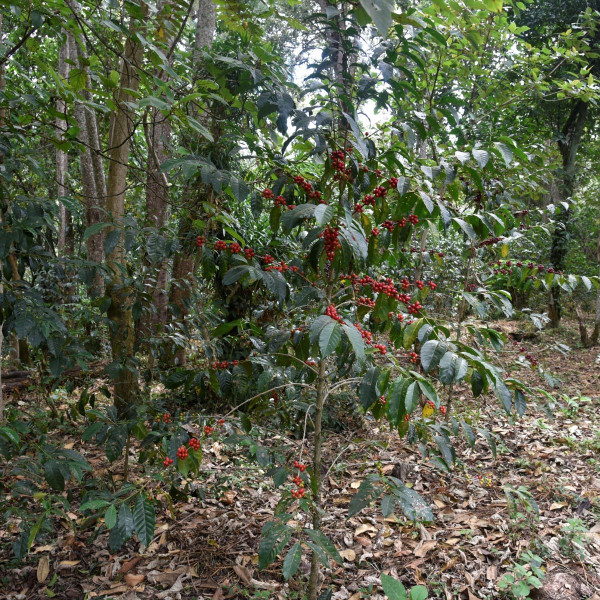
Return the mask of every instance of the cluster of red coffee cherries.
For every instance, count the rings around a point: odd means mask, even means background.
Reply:
[[[300,498],[304,498],[305,494],[305,490],[302,483],[302,487],[296,490],[292,490],[291,494],[293,498],[300,499]]]
[[[211,368],[215,370],[223,369],[232,368],[240,364],[240,360],[234,360],[232,361],[216,361],[211,364]]]
[[[542,264],[536,264],[530,261],[526,264],[520,261],[514,262],[511,259],[504,262],[500,261],[491,261],[488,263],[490,267],[494,267],[494,274],[512,274],[513,271],[511,267],[523,268],[524,266],[528,269],[537,271],[539,273],[555,273],[562,276],[562,270],[556,270],[552,267],[547,267]],[[531,279],[533,278],[530,274]]]
[[[291,494],[293,498],[303,498],[305,494],[304,483],[300,475],[296,474],[292,479],[293,483],[297,486],[298,490],[292,490]],[[296,460],[295,460],[293,464],[294,468],[298,469],[300,472],[304,472],[306,469],[306,465]]]
[[[188,446],[192,449],[196,451],[199,450],[201,445],[199,440],[195,438],[191,438],[188,442]]]
[[[339,315],[335,306],[335,305],[332,304],[327,306],[324,314],[337,321],[341,323],[342,319]]]
[[[188,449],[184,446],[180,446],[177,451],[176,455],[179,460],[184,460],[188,458],[189,452],[188,454]]]
[[[397,313],[395,316],[396,317],[398,321],[403,322],[405,318],[405,316],[401,313]],[[394,313],[393,312],[389,312],[388,315],[388,319],[390,319],[390,320],[394,318]]]
[[[241,245],[237,242],[228,243],[223,240],[217,240],[214,245],[215,250],[220,252],[228,250],[232,254],[240,254],[242,251]],[[256,253],[251,247],[246,247],[243,252],[247,260],[251,260]],[[206,243],[206,237],[198,235],[196,239],[196,245],[199,247],[203,247]]]
[[[362,296],[364,297],[359,297],[357,301],[359,305],[361,305],[366,306],[370,308],[374,308],[376,303],[373,299],[366,297]]]
[[[217,240],[215,244],[215,251],[223,251],[228,250],[232,254],[239,254],[242,249],[238,242],[232,242],[228,245],[225,241],[221,240]],[[250,258],[254,255],[254,251],[250,248],[248,248],[244,251],[246,256]],[[247,254],[250,253],[250,256]]]
[[[408,313],[412,315],[417,315],[423,307],[419,301],[415,301],[414,303],[408,305],[407,308]]]
[[[355,326],[360,333],[364,341],[367,345],[371,345],[372,343],[372,332],[362,328],[359,323],[356,323]]]
[[[446,415],[447,411],[447,410],[446,406],[443,405],[439,407],[439,411],[442,415]],[[434,410],[435,412],[435,404],[433,401],[429,401],[425,404]]]
[[[341,248],[341,244],[338,238],[339,234],[339,228],[335,227],[332,227],[328,225],[325,229],[319,236],[323,238],[327,259],[330,263],[334,260],[336,251],[337,249]]]
[[[487,238],[487,239],[480,242],[477,246],[479,248],[494,245],[504,240],[505,239],[502,235],[498,237],[493,237]]]
[[[333,177],[334,181],[338,181],[345,180],[351,183],[354,181],[349,167],[346,167],[346,151],[339,149],[341,150],[336,150],[331,153],[331,162],[335,172]],[[348,152],[352,152],[352,148],[348,148]]]
[[[527,352],[527,350],[524,346],[520,346],[522,347],[519,347],[519,352],[523,354],[524,354],[525,358],[530,362],[532,366],[536,366],[540,363],[539,362],[534,356]],[[517,341],[513,341],[513,345],[515,346],[519,346],[518,342]]]
[[[272,264],[271,260],[267,267],[265,267],[264,271],[277,271],[281,273],[287,272],[288,270],[294,273],[298,273],[300,271],[299,267],[293,265],[289,265],[284,261],[282,261],[278,264]],[[270,260],[272,257],[267,254],[262,260],[268,256]]]
[[[409,361],[414,364],[418,364],[419,360],[419,355],[415,352],[410,352],[407,356],[409,357]]]

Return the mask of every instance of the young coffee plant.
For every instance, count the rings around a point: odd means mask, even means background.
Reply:
[[[347,130],[341,142],[332,138],[319,172],[310,164],[311,178],[292,171],[282,162],[274,164],[275,180],[260,193],[264,201],[272,203],[269,220],[273,235],[285,242],[285,252],[279,243],[263,255],[237,241],[211,240],[199,235],[202,254],[211,253],[225,273],[222,284],[252,290],[264,286],[276,300],[277,319],[265,331],[253,326],[253,350],[247,359],[216,366],[220,371],[231,370],[231,377],[253,379],[266,389],[258,395],[288,399],[303,398],[309,407],[306,413],[314,428],[312,464],[304,470],[293,473],[295,489],[284,493],[273,521],[265,524],[260,563],[262,568],[283,551],[295,534],[294,542],[284,559],[284,574],[287,579],[297,571],[304,547],[312,550],[310,598],[315,591],[319,562],[328,565],[329,558],[340,559],[334,547],[320,531],[323,507],[321,483],[322,421],[325,407],[342,389],[356,389],[361,410],[385,421],[403,437],[426,444],[431,461],[447,471],[456,458],[450,438],[462,431],[471,445],[475,445],[476,433],[466,421],[451,415],[452,393],[454,385],[467,380],[476,396],[493,389],[507,412],[512,411],[513,401],[521,415],[526,401],[521,382],[504,378],[500,369],[487,360],[485,346],[501,348],[506,338],[488,327],[469,324],[465,329],[470,337],[463,337],[461,328],[427,315],[439,284],[414,276],[423,252],[404,252],[422,227],[443,229],[451,224],[466,235],[465,255],[469,266],[489,245],[489,235],[509,226],[496,217],[494,229],[480,214],[457,218],[441,198],[434,202],[426,192],[411,189],[411,182],[388,171],[369,151],[359,160],[360,139],[356,129],[352,140]],[[423,499],[397,479],[374,474],[363,483],[350,508],[355,513],[383,495],[382,508],[389,516],[397,503],[408,518],[431,520],[433,516]],[[312,528],[286,525],[297,509],[312,515]],[[499,306],[511,307],[506,295],[481,290],[480,296]],[[465,313],[471,297],[466,285],[458,311]],[[493,444],[493,439],[485,430],[478,431]],[[478,231],[487,243],[477,243]]]
[[[506,574],[504,574],[497,584],[498,589],[506,596],[510,598],[526,598],[530,596],[532,590],[541,588],[545,573],[542,568],[543,560],[538,556],[529,551],[524,551],[520,558]]]
[[[428,592],[426,587],[421,585],[413,586],[408,593],[402,583],[389,575],[382,574],[381,579],[382,587],[386,596],[390,600],[426,600],[428,597]]]

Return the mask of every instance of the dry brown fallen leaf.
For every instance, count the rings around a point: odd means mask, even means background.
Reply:
[[[127,573],[136,566],[139,561],[142,560],[142,556],[136,556],[136,557],[124,562],[119,571],[119,573]]]
[[[139,584],[144,580],[145,576],[144,574],[139,574],[127,573],[124,578],[126,583],[128,586],[133,587]]]
[[[433,540],[428,540],[420,543],[414,551],[414,555],[420,558],[425,557],[428,552],[437,546],[437,541]]]
[[[350,549],[346,549],[339,552],[340,556],[345,559],[351,562],[355,560],[356,556],[355,552],[353,549],[349,548]]]
[[[252,579],[252,575],[251,571],[247,568],[240,565],[234,565],[233,568],[234,571],[243,582],[245,585],[250,585]]]
[[[356,529],[354,533],[355,536],[358,536],[366,532],[372,532],[376,533],[377,529],[373,526],[368,524],[363,524]]]
[[[49,559],[48,555],[43,555],[40,559],[37,569],[37,581],[42,584],[48,576],[50,570],[49,563]]]
[[[220,499],[221,503],[229,505],[234,504],[236,495],[236,492],[232,490],[227,490]]]
[[[81,562],[78,560],[72,561],[68,560],[64,560],[59,563],[58,568],[66,568],[70,567],[75,566]]]

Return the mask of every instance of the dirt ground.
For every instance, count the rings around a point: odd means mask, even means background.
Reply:
[[[499,357],[511,375],[552,392],[558,400],[555,406],[544,410],[543,401],[530,398],[526,416],[511,423],[492,396],[475,401],[466,390],[458,390],[455,407],[458,414],[499,437],[496,461],[486,440],[479,436],[473,450],[463,438],[455,445],[459,460],[450,473],[442,472],[423,458],[419,450],[373,419],[348,419],[345,431],[327,434],[325,445],[325,532],[336,544],[345,562],[324,572],[323,590],[332,587],[334,600],[384,598],[380,585],[381,573],[391,574],[408,586],[415,584],[427,585],[430,598],[475,600],[501,597],[496,585],[528,549],[541,558],[545,576],[543,588],[530,596],[543,600],[600,599],[600,349],[579,349],[573,323],[562,327],[559,349],[545,332],[507,346]],[[8,551],[15,532],[9,527],[0,532],[0,597],[14,599],[52,598],[197,599],[253,598],[301,599],[299,583],[282,581],[280,560],[261,572],[257,567],[257,552],[261,527],[271,516],[279,497],[270,478],[256,463],[245,461],[235,450],[216,440],[204,455],[202,483],[210,492],[204,500],[199,496],[174,506],[173,515],[165,501],[158,517],[155,538],[147,549],[132,539],[118,553],[110,553],[106,534],[96,535],[93,528],[75,532],[66,522],[41,543],[35,543],[28,558],[18,564]],[[347,518],[348,505],[364,477],[378,469],[378,463],[385,473],[395,471],[431,504],[436,519],[430,525],[414,524],[398,514],[384,519],[378,505]],[[523,343],[538,360],[546,375],[516,364]],[[529,492],[535,503],[521,502],[511,508],[506,491],[508,485]],[[95,451],[74,436],[72,445],[93,463]],[[520,324],[506,322],[493,324],[509,334],[520,333]],[[309,573],[306,554],[299,572]]]

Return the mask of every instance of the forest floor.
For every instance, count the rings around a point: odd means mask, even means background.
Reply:
[[[555,334],[540,333],[526,347],[561,384],[554,392],[559,399],[551,420],[540,404],[530,403],[524,417],[510,424],[494,398],[475,400],[464,390],[457,399],[456,411],[499,436],[496,461],[486,440],[478,438],[473,450],[464,440],[455,446],[459,460],[451,473],[443,473],[422,458],[419,450],[379,423],[366,419],[349,419],[346,430],[326,435],[325,464],[332,465],[324,479],[326,506],[325,531],[341,551],[345,563],[325,572],[324,588],[333,586],[333,600],[383,599],[379,582],[384,571],[400,579],[405,585],[422,584],[428,586],[430,598],[475,600],[502,597],[496,587],[500,578],[515,567],[527,549],[540,557],[546,576],[542,592],[530,597],[546,600],[600,600],[600,350],[579,349],[574,326],[563,327],[560,342],[572,349],[564,355],[557,351]],[[212,492],[205,500],[193,497],[175,506],[175,519],[166,506],[158,515],[155,539],[147,549],[130,540],[118,553],[109,552],[107,533],[96,537],[91,530],[74,533],[66,523],[31,549],[30,555],[20,564],[10,557],[10,543],[15,535],[10,528],[0,531],[0,598],[25,599],[53,597],[63,599],[211,599],[244,598],[301,599],[297,585],[282,581],[280,561],[260,572],[257,567],[257,551],[261,527],[271,516],[279,497],[270,479],[256,463],[247,461],[217,440],[206,450],[202,471],[205,487]],[[416,526],[399,515],[384,518],[378,505],[364,510],[352,518],[347,517],[349,501],[365,476],[376,471],[378,462],[388,474],[399,464],[405,482],[429,501],[435,513],[434,523]],[[518,349],[508,348],[499,356],[514,377],[550,390],[549,383],[542,375],[515,365]],[[106,469],[106,459],[75,436],[69,442],[99,469]],[[512,509],[504,489],[525,487],[524,499]],[[506,332],[520,331],[519,323],[494,323]],[[308,563],[303,559],[300,572],[308,573]],[[540,511],[526,499],[529,491]]]

